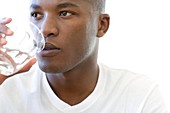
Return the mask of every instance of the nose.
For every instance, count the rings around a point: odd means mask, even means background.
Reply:
[[[47,17],[43,19],[43,21],[41,25],[41,31],[45,38],[47,38],[54,37],[58,35],[58,31],[57,24],[56,20],[52,17],[47,16]]]

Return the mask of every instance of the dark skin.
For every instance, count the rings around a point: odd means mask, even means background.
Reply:
[[[44,50],[38,54],[37,53],[37,58],[40,69],[45,72],[48,81],[52,89],[57,96],[62,100],[70,105],[75,105],[81,102],[91,94],[95,87],[98,79],[99,71],[97,63],[97,59],[99,38],[103,36],[107,32],[109,24],[109,17],[107,14],[103,14],[99,11],[94,10],[97,8],[92,7],[91,2],[92,1],[86,0],[32,0],[30,11],[31,16],[30,20],[38,26],[41,30],[45,38],[46,42],[46,46]]]

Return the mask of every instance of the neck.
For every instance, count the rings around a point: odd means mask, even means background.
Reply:
[[[99,75],[99,71],[97,63],[97,61],[93,62],[84,62],[76,67],[70,71],[64,73],[50,74],[46,74],[48,81],[52,89],[57,96],[62,100],[67,103],[71,105],[74,105],[79,103],[84,100],[87,96],[89,96],[94,89],[97,83],[98,75]]]

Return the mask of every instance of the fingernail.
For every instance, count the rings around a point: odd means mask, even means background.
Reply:
[[[6,33],[6,34],[10,35],[13,34],[13,30],[12,32],[9,28]]]

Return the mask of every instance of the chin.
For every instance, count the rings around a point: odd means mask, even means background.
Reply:
[[[67,66],[65,66],[54,64],[56,65],[52,64],[50,64],[41,62],[37,64],[39,65],[39,67],[43,72],[48,73],[63,73],[69,71],[69,67],[68,69]]]

